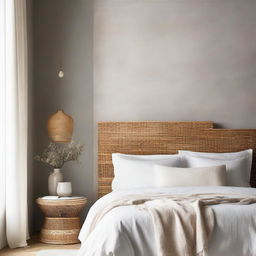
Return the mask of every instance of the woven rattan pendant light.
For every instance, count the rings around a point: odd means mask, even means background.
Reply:
[[[47,122],[47,126],[48,136],[52,141],[57,142],[70,142],[71,138],[72,138],[73,128],[73,121],[72,117],[66,114],[65,114],[63,110],[58,110],[57,112],[50,116]]]

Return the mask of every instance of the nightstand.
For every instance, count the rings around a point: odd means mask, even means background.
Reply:
[[[37,199],[36,201],[43,213],[45,217],[44,223],[40,233],[40,241],[44,243],[55,244],[72,244],[79,243],[78,236],[81,228],[80,219],[80,214],[82,210],[85,206],[87,202],[87,198],[83,197],[62,197],[58,198],[57,196],[46,196]]]

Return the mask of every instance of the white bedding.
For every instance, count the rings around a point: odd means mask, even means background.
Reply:
[[[157,256],[154,239],[152,222],[149,215],[133,206],[118,207],[107,213],[104,217],[86,239],[87,230],[90,223],[99,206],[106,205],[114,199],[120,198],[125,195],[144,193],[169,193],[174,195],[183,194],[214,193],[256,195],[256,188],[228,187],[177,187],[175,188],[161,188],[125,190],[113,192],[100,199],[91,207],[86,220],[82,228],[79,238],[82,244],[78,256],[103,256],[107,255],[126,256]],[[209,242],[209,256],[256,256],[256,204],[246,205],[221,204],[219,205],[211,206],[215,214],[215,225],[212,237]]]

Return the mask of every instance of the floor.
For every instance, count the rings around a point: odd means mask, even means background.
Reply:
[[[79,249],[80,245],[81,244],[67,245],[52,245],[48,244],[40,243],[38,234],[37,236],[36,234],[29,242],[28,240],[28,245],[26,248],[10,249],[6,249],[0,250],[0,256],[36,256],[36,253],[41,250],[54,249]]]

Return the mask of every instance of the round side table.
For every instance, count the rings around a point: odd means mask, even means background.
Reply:
[[[48,197],[42,197],[37,199],[36,201],[43,213],[45,217],[44,223],[40,233],[40,241],[44,243],[55,244],[72,244],[79,243],[78,236],[81,228],[80,219],[80,214],[82,210],[85,206],[87,202],[87,198],[83,197],[69,197],[61,198],[46,196]]]

